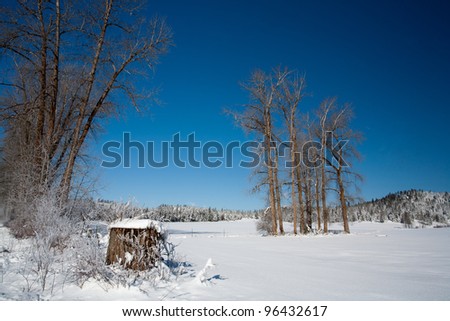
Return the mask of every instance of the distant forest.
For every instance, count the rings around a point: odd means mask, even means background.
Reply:
[[[450,212],[450,192],[432,192],[414,189],[389,194],[385,197],[349,206],[349,221],[369,221],[380,222],[391,221],[413,226],[415,221],[417,224],[428,225],[435,223],[448,224]],[[218,209],[211,207],[206,208],[187,205],[172,205],[164,204],[154,208],[142,208],[128,204],[122,204],[106,200],[99,200],[92,204],[98,209],[91,212],[97,215],[94,219],[102,219],[108,221],[114,218],[110,215],[119,216],[122,211],[129,217],[138,217],[159,220],[165,222],[177,222],[226,221],[244,219],[262,219],[265,209],[247,211],[241,210]],[[339,206],[330,208],[330,222],[340,222],[342,218]],[[288,223],[293,221],[292,207],[283,207],[283,216]]]

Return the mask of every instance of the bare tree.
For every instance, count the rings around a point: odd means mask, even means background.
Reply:
[[[314,169],[314,176],[315,196],[316,205],[317,225],[317,231],[320,232],[321,230],[321,216],[320,197],[320,174],[319,170],[316,166]]]
[[[328,180],[325,169],[326,163],[326,142],[329,119],[329,115],[335,103],[335,99],[325,99],[321,104],[318,109],[316,114],[318,119],[319,125],[316,131],[316,136],[320,141],[321,146],[320,157],[321,163],[320,167],[320,171],[321,199],[322,207],[323,229],[324,233],[328,233],[329,216],[327,204],[327,192]]]
[[[299,111],[298,107],[304,96],[305,81],[304,77],[295,72],[290,72],[286,70],[285,73],[288,73],[288,77],[285,78],[278,92],[279,98],[279,104],[285,123],[286,128],[288,129],[290,146],[290,158],[291,166],[290,170],[291,186],[291,197],[293,216],[294,234],[297,234],[298,219],[297,210],[297,203],[299,204],[300,210],[300,231],[302,234],[306,233],[306,228],[304,218],[303,192],[300,171],[301,173],[301,164],[298,140],[298,128],[297,124],[299,117]],[[282,73],[279,69],[277,73]]]
[[[348,213],[347,205],[349,198],[347,186],[363,178],[351,169],[351,160],[361,158],[356,148],[356,144],[361,141],[362,137],[361,133],[354,131],[350,128],[350,124],[353,117],[353,110],[349,104],[345,104],[341,107],[336,107],[331,114],[328,131],[334,142],[329,138],[327,147],[330,152],[331,156],[326,158],[327,163],[331,169],[332,177],[336,184],[336,188],[332,189],[338,194],[344,230],[345,233],[350,233],[347,211]],[[335,141],[337,146],[332,146]]]
[[[232,114],[239,125],[247,131],[253,133],[260,137],[263,145],[263,153],[265,161],[265,170],[259,172],[267,174],[267,180],[263,180],[268,186],[270,210],[272,215],[272,222],[271,233],[277,236],[279,226],[280,234],[284,233],[281,209],[281,203],[280,188],[278,178],[278,151],[273,144],[276,140],[274,131],[273,112],[276,107],[277,92],[288,72],[267,74],[260,70],[256,70],[252,75],[249,81],[241,85],[249,94],[250,102],[244,106],[245,108],[242,112],[228,111],[228,113]]]
[[[2,34],[0,40],[3,56],[9,68],[1,81],[2,99],[0,116],[6,133],[5,152],[6,163],[21,179],[13,184],[18,191],[21,186],[35,193],[58,185],[62,201],[66,203],[73,188],[74,174],[89,136],[99,124],[99,120],[117,110],[115,102],[118,96],[127,97],[132,105],[139,109],[140,102],[151,97],[152,92],[142,93],[133,87],[132,82],[140,79],[155,66],[159,57],[167,52],[172,43],[172,34],[164,19],[156,17],[146,21],[141,1],[108,0],[78,1],[18,0],[14,8],[6,8],[1,13]]]
[[[279,229],[280,234],[283,235],[284,233],[283,214],[281,204],[281,185],[279,178],[279,154],[278,149],[277,147],[274,151],[275,155],[274,156],[275,159],[273,169],[273,182],[275,189],[275,197],[276,209],[278,217],[278,221]]]

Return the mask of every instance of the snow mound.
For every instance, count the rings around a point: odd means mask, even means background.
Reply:
[[[164,228],[160,222],[148,219],[126,219],[111,224],[109,227],[112,228],[118,228],[139,229],[154,228],[157,232],[161,234],[164,232]]]

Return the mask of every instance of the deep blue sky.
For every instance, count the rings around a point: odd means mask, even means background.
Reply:
[[[364,160],[355,166],[365,178],[361,195],[368,200],[399,190],[417,188],[438,191],[450,190],[450,145],[449,141],[450,91],[450,7],[446,1],[234,1],[194,1],[152,0],[149,7],[149,15],[158,14],[166,17],[173,30],[176,45],[157,68],[153,78],[140,86],[158,86],[162,89],[159,98],[164,105],[152,109],[150,114],[137,115],[130,106],[125,117],[108,122],[103,134],[97,137],[93,152],[99,155],[104,141],[121,139],[123,132],[131,132],[132,138],[138,140],[168,140],[179,131],[184,139],[192,131],[200,141],[215,140],[225,143],[234,140],[244,141],[249,139],[223,112],[223,108],[247,103],[247,96],[238,83],[247,79],[255,68],[267,70],[280,64],[305,73],[311,95],[301,107],[307,111],[317,106],[324,97],[337,96],[340,102],[352,102],[356,115],[354,126],[365,134],[365,141],[360,147]],[[189,168],[139,169],[135,161],[132,168],[99,169],[102,186],[100,197],[124,201],[133,196],[141,205],[154,206],[163,203],[247,209],[264,207],[263,195],[250,195],[249,170],[239,168],[197,169]]]

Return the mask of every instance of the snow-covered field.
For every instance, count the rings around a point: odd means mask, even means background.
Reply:
[[[403,229],[401,224],[393,223],[356,223],[351,226],[352,235],[339,234],[302,236],[264,237],[257,233],[255,220],[242,220],[233,222],[195,223],[171,223],[166,226],[170,233],[170,241],[177,245],[178,260],[183,262],[185,273],[169,282],[162,282],[154,288],[149,286],[107,287],[94,281],[89,281],[81,288],[73,284],[68,284],[43,298],[54,300],[347,300],[450,300],[450,228]],[[24,280],[17,274],[20,255],[14,253],[25,247],[21,243],[13,245],[6,228],[0,227],[0,250],[9,246],[13,249],[9,255],[9,269],[0,271],[0,299],[27,298],[18,294],[24,291]],[[0,263],[4,265],[6,253],[1,253]],[[331,229],[337,231],[341,229],[339,225],[333,225]]]

